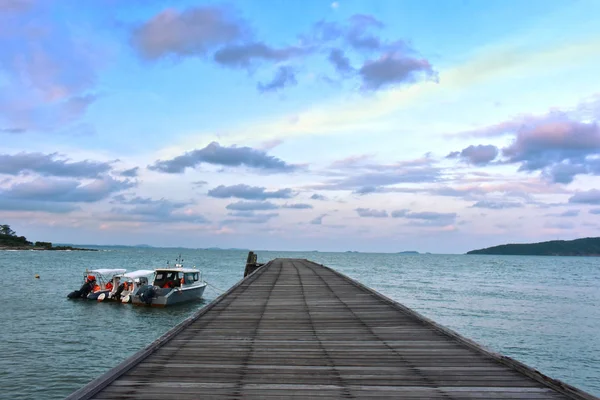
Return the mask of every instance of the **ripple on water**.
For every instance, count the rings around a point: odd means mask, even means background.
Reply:
[[[595,258],[517,257],[371,254],[343,253],[294,253],[258,252],[262,262],[279,256],[307,258],[334,268],[489,348],[520,360],[554,377],[600,395],[600,342],[597,338],[600,331],[600,271]],[[114,249],[100,252],[0,252],[0,268],[14,272],[11,281],[25,283],[19,290],[0,291],[0,317],[5,323],[0,335],[0,386],[10,399],[61,399],[150,343],[206,303],[193,303],[167,309],[149,309],[117,304],[66,300],[66,294],[80,286],[84,268],[126,268],[130,270],[161,266],[180,252],[166,249]],[[247,253],[240,251],[217,251],[181,250],[183,258],[203,270],[205,278],[214,286],[225,289],[236,283],[242,276]],[[205,294],[207,302],[220,295],[209,286]],[[40,273],[39,281],[32,277]]]

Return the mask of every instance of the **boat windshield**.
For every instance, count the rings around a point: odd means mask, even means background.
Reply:
[[[158,286],[162,288],[165,287],[176,287],[180,286],[180,277],[178,272],[172,271],[157,271],[154,282],[154,286]]]
[[[193,273],[184,273],[184,280],[185,284],[191,284],[199,280],[199,273],[195,272]]]

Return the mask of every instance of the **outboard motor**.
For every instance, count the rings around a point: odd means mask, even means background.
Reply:
[[[153,297],[155,293],[155,290],[153,286],[149,285],[146,285],[139,288],[138,293],[137,293],[141,301],[148,305],[151,305]]]
[[[69,299],[82,298],[86,298],[89,293],[91,292],[92,288],[93,287],[91,282],[86,281],[81,287],[79,290],[76,290],[68,294],[67,296]]]
[[[125,281],[118,286],[116,291],[113,297],[113,299],[114,297],[117,301],[121,299],[121,295],[124,289]]]

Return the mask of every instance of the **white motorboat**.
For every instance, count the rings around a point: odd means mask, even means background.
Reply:
[[[103,301],[113,289],[113,285],[112,281],[115,275],[124,274],[127,269],[101,269],[87,270],[86,268],[84,275],[84,282],[80,289],[69,293],[67,297],[70,299],[85,298],[91,300],[96,300]]]
[[[155,275],[152,285],[141,286],[133,296],[132,303],[136,305],[141,305],[157,307],[163,307],[172,305],[201,299],[207,284],[202,278],[201,272],[195,268],[184,268],[182,263],[183,259],[179,256],[174,267],[160,268],[154,271]]]
[[[124,303],[130,303],[134,294],[138,291],[140,287],[147,285],[151,276],[155,274],[154,270],[135,270],[137,271],[128,272],[123,274],[115,275],[112,280],[112,284],[113,288],[106,298],[108,300]]]

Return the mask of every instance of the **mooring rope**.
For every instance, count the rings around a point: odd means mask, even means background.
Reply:
[[[207,285],[220,292],[220,294],[224,293],[226,291],[221,289],[220,289],[209,283],[210,282],[204,281],[208,284]]]

